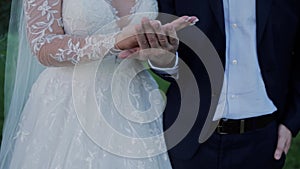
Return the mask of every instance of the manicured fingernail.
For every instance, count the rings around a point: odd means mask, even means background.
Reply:
[[[189,17],[185,19],[186,22],[190,22],[188,21],[192,18],[190,17]]]
[[[198,18],[189,25],[195,25],[199,20]]]

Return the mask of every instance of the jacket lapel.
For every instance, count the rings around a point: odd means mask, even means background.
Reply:
[[[259,45],[262,39],[263,35],[266,25],[271,9],[272,4],[273,0],[257,0],[256,3],[256,10],[257,28],[257,44]]]
[[[223,1],[221,0],[207,0],[210,2],[210,6],[216,18],[218,25],[221,30],[222,33],[225,34],[225,27],[224,18]]]

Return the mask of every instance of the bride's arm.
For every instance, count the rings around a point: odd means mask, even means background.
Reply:
[[[26,19],[27,27],[27,35],[29,40],[30,46],[34,54],[43,65],[48,66],[65,66],[72,65],[83,62],[86,62],[98,59],[105,56],[114,46],[115,42],[115,34],[105,35],[95,35],[83,37],[78,37],[65,34],[63,27],[62,20],[62,0],[24,0],[24,7]]]

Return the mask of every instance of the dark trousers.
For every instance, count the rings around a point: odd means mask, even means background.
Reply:
[[[274,153],[276,148],[278,135],[277,133],[278,129],[276,122],[273,122],[267,126],[267,127],[242,134],[221,135],[216,133],[213,134],[208,141],[200,145],[199,149],[193,158],[188,160],[182,160],[175,157],[170,156],[171,161],[174,169],[280,169],[283,167],[285,160],[285,155],[283,154],[282,158],[278,161],[274,159]]]

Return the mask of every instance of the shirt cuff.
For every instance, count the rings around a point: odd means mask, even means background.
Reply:
[[[153,66],[153,65],[149,59],[148,58],[148,62],[149,66],[159,74],[163,75],[167,75],[171,76],[176,79],[178,79],[178,63],[179,57],[177,52],[176,51],[175,62],[175,63],[173,67],[167,68],[162,68]]]

